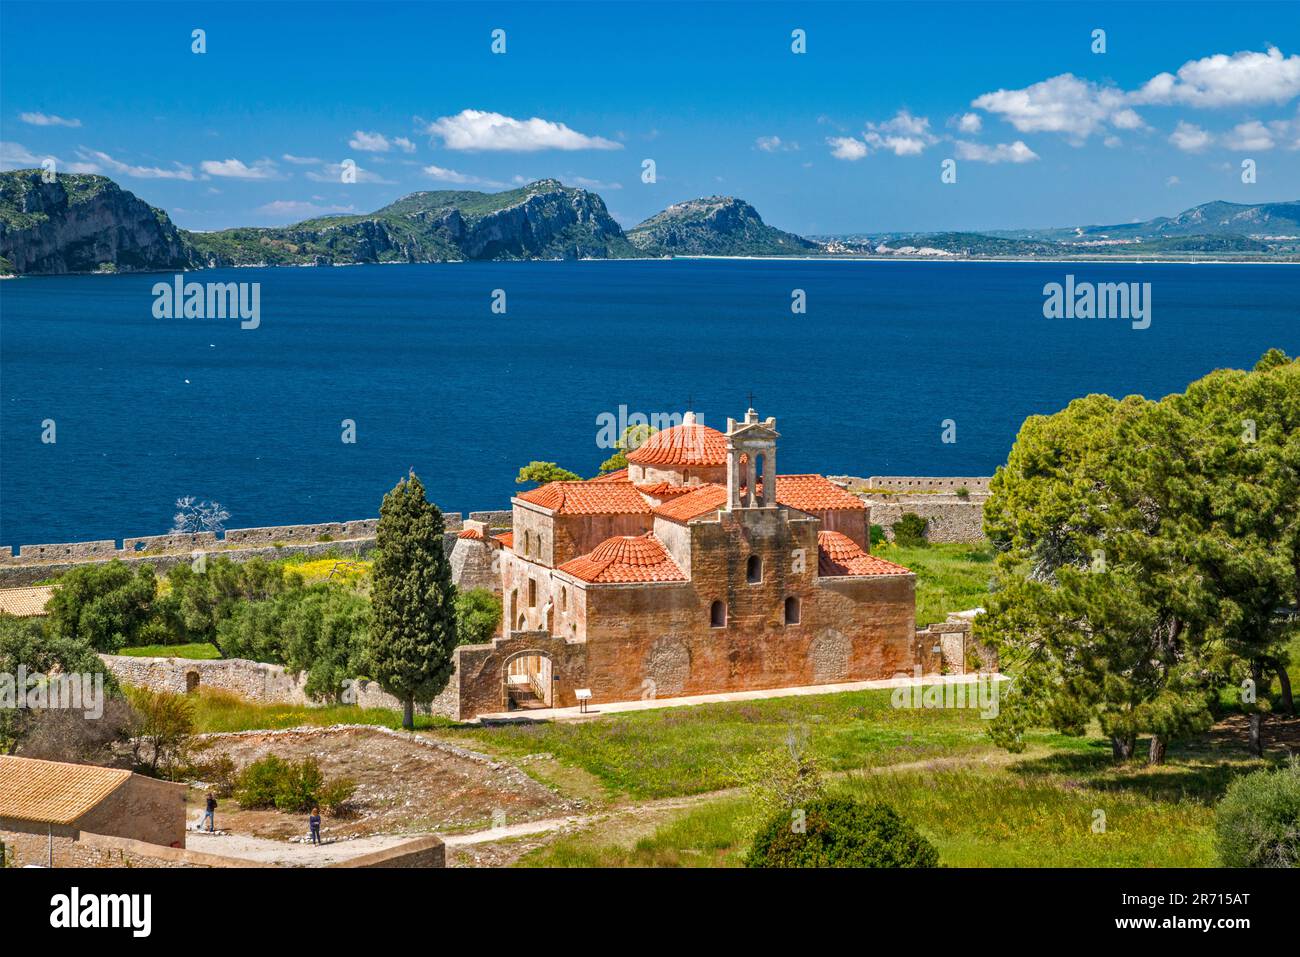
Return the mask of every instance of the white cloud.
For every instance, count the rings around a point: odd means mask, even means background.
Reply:
[[[1211,144],[1213,137],[1209,132],[1197,125],[1180,120],[1177,125],[1169,140],[1174,146],[1185,152],[1200,152]]]
[[[305,218],[334,213],[346,213],[355,212],[355,207],[351,205],[345,206],[336,205],[322,206],[311,202],[287,200],[277,200],[264,204],[256,209],[258,213],[271,216],[286,216],[300,218]]]
[[[58,126],[75,128],[82,127],[80,119],[62,117],[55,115],[38,112],[24,112],[19,114],[19,119],[26,124],[38,126]]]
[[[282,155],[282,160],[289,163],[297,165],[322,165],[325,161],[319,158],[313,157],[301,157],[286,153]]]
[[[1179,104],[1210,108],[1237,105],[1286,102],[1300,94],[1300,55],[1285,57],[1277,47],[1269,47],[1266,52],[1240,51],[1230,55],[1218,54],[1186,62],[1175,74],[1159,73],[1131,96],[1134,103]]]
[[[392,141],[394,146],[407,153],[413,153],[416,149],[415,143],[409,139],[404,137],[397,137]]]
[[[206,159],[199,165],[203,172],[211,176],[248,180],[264,180],[277,178],[277,172],[274,162],[268,159],[256,161],[250,166],[237,159],[233,158],[219,161]]]
[[[971,134],[980,132],[982,125],[982,119],[978,114],[972,113],[966,113],[957,120],[955,125],[961,132]]]
[[[1012,163],[1017,164],[1029,162],[1039,159],[1038,155],[1023,142],[1018,140],[1010,144],[998,144],[994,146],[959,140],[955,143],[958,158],[975,162],[994,163]]]
[[[798,151],[800,148],[798,142],[790,142],[784,141],[778,136],[760,136],[755,141],[756,148],[762,151],[772,153],[786,151]]]
[[[868,155],[868,150],[865,144],[853,137],[828,137],[826,141],[832,148],[831,155],[838,159],[853,161],[860,160]]]
[[[1021,132],[1053,132],[1065,135],[1078,146],[1091,135],[1102,132],[1107,124],[1123,129],[1137,128],[1143,125],[1140,117],[1127,105],[1125,92],[1115,87],[1102,86],[1066,73],[1018,90],[1002,89],[979,96],[972,102],[973,106],[1001,116]]]
[[[1181,181],[1179,177],[1175,175],[1167,177],[1165,184],[1168,187],[1179,185]]]
[[[391,147],[389,140],[383,134],[356,130],[348,142],[352,149],[371,152],[387,152]]]
[[[191,168],[178,163],[174,164],[175,169],[166,169],[155,167],[146,167],[125,163],[101,151],[78,149],[78,155],[84,161],[96,163],[116,174],[145,179],[170,179],[191,181],[195,178]]]
[[[869,148],[880,150],[888,150],[898,156],[919,155],[928,146],[939,141],[930,131],[930,122],[928,118],[914,116],[905,108],[898,111],[892,119],[881,123],[867,123],[863,139]]]
[[[564,177],[577,185],[586,189],[595,190],[618,190],[623,188],[621,183],[602,181],[581,176]]]
[[[344,167],[342,163],[329,163],[321,166],[319,170],[311,170],[303,173],[307,179],[316,182],[335,184],[343,183],[342,175]],[[395,185],[395,181],[386,179],[377,174],[359,166],[355,166],[356,174],[355,183],[365,183]]]
[[[1256,120],[1241,123],[1235,126],[1224,138],[1224,143],[1228,148],[1236,150],[1266,150],[1274,148],[1274,142],[1272,131],[1261,122]]]
[[[622,144],[601,137],[582,134],[561,123],[535,117],[521,120],[493,112],[467,109],[455,115],[438,118],[427,125],[423,131],[441,140],[444,147],[451,150],[468,151],[478,150],[528,152],[551,149],[571,151],[587,149],[610,150],[623,149]]]
[[[506,184],[434,165],[423,166],[423,172],[431,178],[437,181],[463,185],[481,185],[493,187],[504,187]]]

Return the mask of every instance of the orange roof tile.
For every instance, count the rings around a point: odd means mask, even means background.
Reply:
[[[513,532],[506,532],[493,537],[506,548],[513,548]]]
[[[561,514],[625,514],[650,513],[650,506],[630,482],[625,480],[604,482],[574,481],[556,481],[520,494],[517,498]]]
[[[813,512],[831,510],[863,510],[866,506],[861,499],[831,482],[823,476],[815,474],[777,475],[777,504],[802,511]]]
[[[561,565],[558,569],[586,582],[604,584],[648,582],[683,582],[688,580],[656,537],[648,533],[640,536],[616,536],[603,542],[587,555],[573,559]]]
[[[664,498],[687,494],[698,489],[699,485],[676,485],[665,481],[651,484],[640,484],[635,486],[641,493],[655,497]]]
[[[628,470],[626,467],[603,475],[599,475],[587,481],[598,482],[623,481],[628,479]]]
[[[709,483],[694,488],[690,493],[676,497],[669,501],[665,501],[654,509],[655,514],[670,520],[683,523],[715,511],[727,504],[728,494],[726,487],[715,483]]]
[[[31,587],[0,589],[0,612],[18,617],[33,617],[45,615],[46,606],[53,594],[53,586],[33,586]]]
[[[476,528],[465,528],[457,534],[458,539],[474,539],[481,540],[485,537],[482,531]]]
[[[132,776],[131,771],[93,766],[0,755],[0,818],[5,817],[52,824],[72,824],[96,806]]]
[[[685,423],[655,433],[636,449],[627,453],[627,459],[631,464],[646,465],[721,466],[726,464],[726,436],[719,431],[700,424]]]
[[[911,574],[910,569],[866,553],[860,546],[843,533],[831,531],[819,531],[818,536],[818,573],[824,577],[863,576],[886,576]]]

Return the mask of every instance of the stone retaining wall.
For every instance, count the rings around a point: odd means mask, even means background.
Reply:
[[[979,543],[985,540],[983,529],[983,500],[963,499],[953,495],[926,495],[877,497],[864,495],[863,499],[870,508],[870,522],[881,527],[889,541],[894,539],[893,525],[899,521],[904,514],[913,513],[926,520],[926,540],[935,543]]]

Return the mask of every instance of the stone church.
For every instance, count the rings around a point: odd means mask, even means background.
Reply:
[[[452,554],[459,574],[491,575],[503,598],[502,635],[487,645],[458,648],[456,676],[435,707],[458,718],[528,707],[574,706],[578,690],[589,691],[591,703],[833,683],[909,675],[921,656],[914,628],[914,576],[908,569],[870,554],[869,511],[864,502],[818,474],[778,475],[776,421],[749,410],[742,421],[728,419],[726,434],[698,423],[689,411],[680,425],[660,431],[627,456],[627,469],[587,481],[555,481],[513,498],[513,531],[498,537],[479,525],[463,530]]]

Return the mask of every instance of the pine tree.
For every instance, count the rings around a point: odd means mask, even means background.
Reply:
[[[376,538],[378,553],[372,569],[372,616],[369,637],[369,656],[376,679],[386,691],[403,701],[403,728],[412,729],[415,701],[429,702],[444,689],[453,671],[453,653],[457,643],[457,621],[450,565],[443,548],[444,521],[440,510],[426,500],[424,487],[413,471],[383,498]]]

